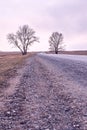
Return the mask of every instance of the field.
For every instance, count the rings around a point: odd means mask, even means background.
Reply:
[[[6,80],[9,80],[7,79],[16,75],[17,68],[16,70],[16,68],[23,63],[23,62],[27,57],[31,55],[30,52],[28,55],[24,56],[23,56],[19,53],[5,52],[0,52],[0,88],[7,85],[6,82]],[[79,55],[87,55],[87,51],[64,51],[59,53],[62,54],[60,53],[65,54],[71,54],[74,55],[72,54]]]
[[[81,50],[77,51],[66,51],[60,52],[60,54],[63,53],[64,54],[77,55],[87,55],[87,50],[83,51],[79,51]]]
[[[0,55],[0,78],[1,76],[0,89],[0,130],[55,130],[87,130],[87,75],[87,62],[83,62],[87,60],[87,56],[79,55],[65,55],[61,54],[57,55],[51,54],[41,53],[31,56],[33,54],[29,54],[26,56],[21,56],[20,54],[16,53],[4,53]]]
[[[80,50],[76,51],[59,51],[59,54],[63,54],[76,55],[87,55],[87,50],[82,51]],[[50,52],[46,52],[46,53],[53,54],[55,53],[51,51]]]
[[[0,53],[0,88],[5,87],[7,86],[6,82],[8,79],[9,78],[15,76],[17,72],[16,72],[18,67],[23,64],[23,61],[31,54],[29,54],[25,56],[20,55],[22,54],[16,53]]]

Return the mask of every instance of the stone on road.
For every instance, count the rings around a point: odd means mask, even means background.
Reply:
[[[20,82],[16,85],[16,89],[13,94],[8,96],[4,104],[5,109],[1,110],[0,111],[0,130],[87,130],[87,104],[86,87],[87,83],[86,85],[85,76],[82,80],[82,76],[79,71],[77,65],[77,62],[72,63],[71,61],[61,60],[62,59],[56,60],[52,59],[45,56],[40,55],[36,55],[28,59],[24,67],[25,68],[22,73],[21,75]],[[85,75],[86,76],[87,76],[85,72],[87,71],[87,70],[82,70]],[[81,67],[84,65],[78,65]],[[81,75],[81,79],[80,80],[80,75]],[[80,83],[77,81],[81,81]],[[76,71],[77,69],[78,73]],[[74,68],[77,67],[76,69]]]

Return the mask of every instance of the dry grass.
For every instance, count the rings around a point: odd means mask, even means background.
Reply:
[[[6,82],[8,79],[9,78],[15,76],[17,71],[17,68],[23,64],[24,62],[23,61],[31,55],[32,54],[30,54],[23,56],[20,54],[18,54],[14,53],[16,54],[8,53],[4,53],[0,54],[0,87],[3,88],[1,87],[6,86]]]
[[[64,54],[75,55],[87,55],[87,50],[82,51],[78,50],[80,51],[64,51],[60,52],[60,54]]]
[[[83,50],[79,51],[81,50],[77,51],[60,51],[59,54],[63,54],[76,55],[87,55],[87,50],[81,51]],[[51,54],[54,54],[54,52],[50,51],[45,53]]]

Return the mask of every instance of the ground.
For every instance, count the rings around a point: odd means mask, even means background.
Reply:
[[[87,86],[86,79],[87,78],[82,76],[84,75],[87,76],[86,70],[86,63],[82,64],[80,64],[77,62],[73,62],[70,60],[64,60],[59,59],[57,60],[41,55],[35,55],[30,58],[26,60],[25,64],[19,69],[17,71],[17,75],[9,80],[9,82],[8,80],[9,86],[6,90],[5,88],[3,95],[1,95],[0,100],[0,130],[87,130],[87,102],[86,89],[83,88]]]

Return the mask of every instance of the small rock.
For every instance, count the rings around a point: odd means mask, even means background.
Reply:
[[[17,111],[13,110],[11,111],[14,113]]]

